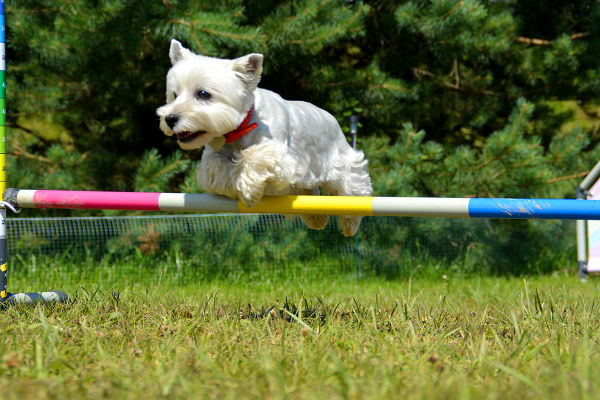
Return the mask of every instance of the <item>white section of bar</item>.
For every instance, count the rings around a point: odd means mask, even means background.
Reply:
[[[163,211],[211,212],[231,212],[235,213],[239,212],[237,200],[230,199],[225,197],[208,194],[194,194],[172,193],[161,193],[158,199],[158,206]]]
[[[1,209],[0,207],[0,239],[6,239],[7,237],[7,233],[6,214],[6,210],[3,205]]]
[[[6,69],[6,47],[5,43],[0,43],[0,69],[1,71],[5,71]]]
[[[426,217],[469,217],[469,211],[468,207],[470,198],[438,198],[416,197],[412,198],[402,197],[375,197],[373,201],[373,216],[403,216]]]
[[[18,191],[17,196],[17,205],[22,208],[35,208],[34,201],[33,201],[36,190],[32,190],[22,189]]]

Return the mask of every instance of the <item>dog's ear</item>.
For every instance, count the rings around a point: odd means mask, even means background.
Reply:
[[[261,54],[253,53],[233,60],[233,70],[237,73],[238,77],[242,80],[249,90],[253,90],[258,84],[260,80],[262,72],[263,55]]]
[[[170,46],[169,55],[172,65],[175,65],[179,61],[184,58],[188,57],[194,54],[182,46],[182,44],[178,41],[172,38]]]

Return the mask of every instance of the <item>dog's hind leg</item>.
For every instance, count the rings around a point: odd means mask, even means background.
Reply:
[[[356,235],[362,219],[362,217],[358,216],[338,216],[338,224],[344,236],[349,237]]]
[[[300,215],[300,217],[309,228],[316,230],[320,230],[324,229],[327,224],[329,220],[329,215]],[[319,195],[320,193],[319,189],[317,188],[310,190],[310,189],[302,191],[298,194],[311,195]]]

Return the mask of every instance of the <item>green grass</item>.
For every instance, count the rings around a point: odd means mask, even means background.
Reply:
[[[596,398],[600,387],[598,343],[600,337],[599,282],[592,279],[586,283],[564,273],[530,278],[461,276],[427,274],[411,280],[387,281],[371,277],[358,282],[348,277],[272,276],[250,279],[197,280],[191,272],[166,263],[149,267],[130,260],[123,264],[87,263],[66,266],[64,258],[44,268],[38,260],[34,271],[17,265],[11,276],[10,288],[24,290],[58,288],[67,291],[74,301],[68,305],[6,308],[0,315],[2,334],[0,353],[0,389],[5,399],[92,398],[325,398],[329,399],[388,398]]]

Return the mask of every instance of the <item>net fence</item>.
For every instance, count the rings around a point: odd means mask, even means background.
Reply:
[[[229,214],[161,214],[138,216],[69,217],[39,218],[7,218],[9,257],[23,258],[68,255],[69,259],[141,256],[148,256],[158,260],[167,258],[174,253],[179,257],[190,259],[208,274],[247,272],[258,267],[281,268],[293,264],[302,268],[328,269],[342,273],[352,273],[358,269],[361,274],[373,274],[394,276],[407,275],[426,264],[448,268],[448,264],[459,264],[459,268],[480,268],[482,263],[523,267],[526,257],[533,255],[531,244],[517,238],[503,241],[502,221],[441,218],[364,217],[356,238],[345,238],[338,229],[336,218],[332,217],[324,230],[318,231],[307,229],[299,218],[287,219],[280,215],[263,214],[251,215]],[[571,227],[557,222],[555,229],[562,237]],[[523,231],[535,226],[525,221],[510,221],[511,224],[521,224]],[[553,245],[556,249],[564,241]]]

